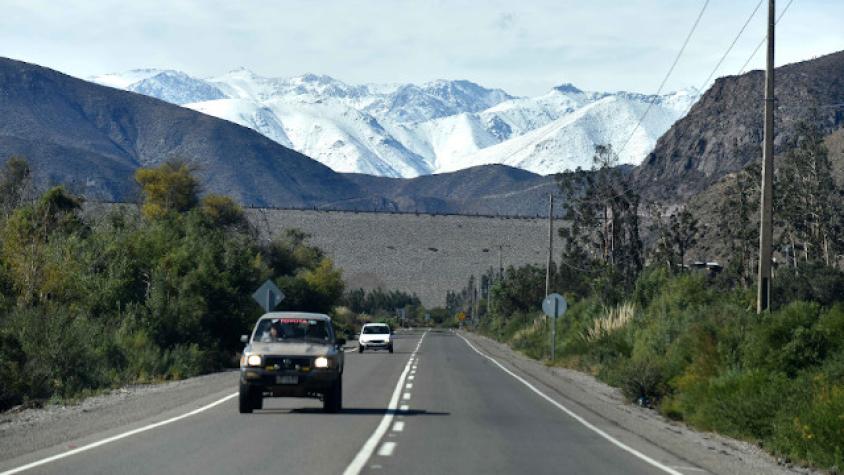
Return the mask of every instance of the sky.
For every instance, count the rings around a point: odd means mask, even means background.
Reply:
[[[350,84],[424,82],[435,79],[466,79],[516,95],[538,95],[559,84],[572,83],[584,90],[655,93],[706,0],[238,0],[182,0],[100,1],[4,0],[0,3],[0,55],[46,66],[81,78],[139,68],[177,69],[197,77],[213,77],[242,66],[269,78],[313,73],[326,74]],[[698,27],[663,91],[701,86],[760,0],[710,0]],[[791,63],[844,49],[844,0],[795,0],[777,27],[777,64]],[[766,1],[715,76],[737,74],[765,34]],[[751,69],[764,67],[764,47],[750,63]],[[777,0],[778,12],[788,0]]]

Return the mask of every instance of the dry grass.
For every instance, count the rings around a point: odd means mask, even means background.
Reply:
[[[582,336],[585,341],[590,342],[596,341],[608,335],[626,327],[629,322],[634,318],[635,312],[635,304],[627,302],[612,308],[606,309],[601,317],[595,319],[591,328],[587,329]]]

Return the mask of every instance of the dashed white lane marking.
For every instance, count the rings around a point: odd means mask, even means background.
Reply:
[[[412,389],[413,385],[412,383],[408,383],[405,385],[405,389]]]
[[[411,397],[411,393],[407,392],[406,391],[403,395],[402,399],[407,400],[409,400]]]
[[[587,421],[569,409],[541,391],[527,381],[510,370],[493,358],[480,351],[462,335],[458,334],[459,337],[464,340],[470,348],[483,357],[489,360],[496,365],[502,370],[526,386],[532,391],[586,427],[616,446],[649,464],[667,473],[674,475],[683,475],[682,473],[674,469],[619,441],[601,429]]]
[[[699,468],[695,467],[681,466],[674,466],[673,468],[680,470],[706,472],[706,470]]]
[[[395,432],[401,432],[404,430],[405,422],[401,421],[394,422],[393,429],[391,429]]]
[[[105,445],[109,443],[176,422],[181,420],[206,411],[212,408],[238,396],[239,393],[234,393],[199,408],[171,418],[112,436],[71,450],[2,472],[0,475],[9,475],[18,473],[58,460]]]
[[[395,450],[396,442],[384,442],[381,446],[378,452],[378,456],[391,456]]]
[[[401,404],[400,411],[404,412],[408,412],[409,410],[409,405],[402,405]]]
[[[343,473],[343,475],[358,475],[363,469],[370,458],[392,422],[402,389],[410,369],[410,359],[402,371],[388,405],[387,411],[379,424]],[[426,330],[420,339],[410,358],[415,357],[428,331]],[[408,411],[408,405],[401,405],[401,411]]]
[[[415,375],[410,375],[409,377],[408,375],[408,380],[413,380],[415,379]]]

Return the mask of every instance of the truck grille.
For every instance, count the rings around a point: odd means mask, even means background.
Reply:
[[[281,370],[293,370],[312,366],[311,358],[305,357],[296,357],[274,356],[265,356],[263,366],[266,367],[276,367]]]

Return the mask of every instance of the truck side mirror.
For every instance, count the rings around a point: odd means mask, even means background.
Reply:
[[[241,335],[240,340],[243,343],[247,343],[249,339],[249,336],[247,335]]]

